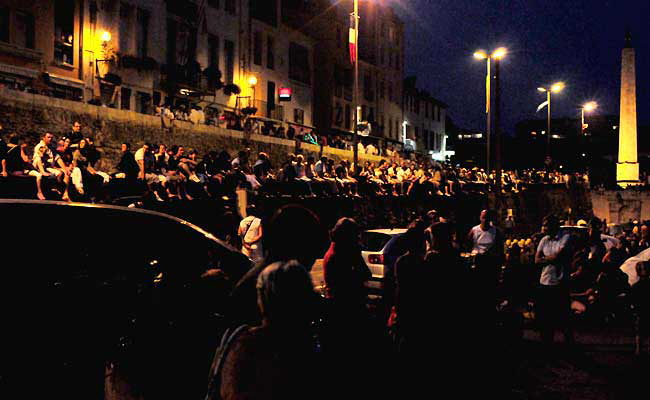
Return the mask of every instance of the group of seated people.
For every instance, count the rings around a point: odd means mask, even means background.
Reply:
[[[31,152],[28,148],[28,143],[20,135],[13,133],[8,136],[7,143],[0,141],[0,158],[2,162],[2,175],[16,177],[27,176],[35,178],[36,188],[36,197],[41,200],[45,199],[43,179],[53,182],[53,190],[59,194],[63,200],[70,201],[70,189],[75,190],[77,194],[84,196],[87,188],[100,186],[109,182],[112,178],[106,173],[94,168],[101,156],[100,152],[95,148],[93,137],[83,137],[80,123],[75,121],[69,134],[61,137],[56,141],[53,133],[47,131],[41,135],[40,139]]]
[[[187,149],[183,146],[146,143],[132,153],[129,142],[121,145],[121,159],[114,168],[105,172],[99,169],[100,151],[95,148],[93,139],[81,133],[81,123],[75,122],[69,132],[56,139],[52,132],[42,134],[40,142],[30,150],[27,142],[17,134],[7,136],[8,143],[0,142],[0,156],[3,160],[2,176],[30,176],[35,178],[37,199],[47,198],[43,185],[44,177],[55,192],[60,192],[60,199],[69,200],[71,189],[74,197],[89,194],[92,200],[113,178],[145,181],[150,192],[158,200],[179,198],[192,199],[197,196],[218,197],[233,193],[238,187],[268,194],[324,195],[381,195],[422,197],[455,195],[461,192],[485,193],[494,189],[494,172],[488,174],[483,170],[462,168],[431,160],[384,159],[377,162],[366,161],[355,170],[348,160],[337,160],[323,155],[319,158],[298,153],[288,155],[279,166],[274,166],[268,154],[260,151],[254,160],[249,149],[241,150],[233,160],[227,151],[210,151],[201,158],[195,149]],[[529,184],[589,182],[586,175],[531,170],[519,171],[502,171],[502,189],[515,191],[524,190]],[[291,126],[286,133],[295,135],[295,131]]]

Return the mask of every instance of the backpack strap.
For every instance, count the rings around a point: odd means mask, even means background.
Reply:
[[[205,400],[217,400],[221,399],[220,393],[221,383],[221,374],[225,360],[231,345],[238,336],[249,328],[247,324],[243,324],[234,329],[228,328],[224,333],[221,339],[220,345],[217,349],[210,369],[207,393],[206,394]]]

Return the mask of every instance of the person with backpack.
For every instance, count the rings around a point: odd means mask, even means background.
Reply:
[[[243,219],[240,223],[238,233],[242,242],[242,246],[241,250],[243,254],[250,258],[253,262],[257,263],[263,259],[262,240],[263,232],[261,219],[255,216],[253,208],[249,206],[248,211],[248,216]]]
[[[308,270],[296,260],[275,262],[264,268],[257,278],[257,303],[262,319],[260,324],[252,327],[244,324],[226,332],[215,355],[210,372],[208,390],[205,400],[266,399],[289,399],[318,398],[317,392],[322,376],[319,372],[318,349],[311,327],[316,307],[313,285]]]

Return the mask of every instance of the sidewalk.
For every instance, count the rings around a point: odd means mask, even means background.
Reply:
[[[650,390],[646,387],[650,368],[650,359],[647,355],[638,357],[634,355],[634,337],[625,333],[605,332],[589,333],[577,332],[576,337],[579,346],[575,351],[567,348],[561,343],[561,335],[555,338],[557,345],[552,349],[543,348],[536,331],[525,330],[523,342],[518,346],[513,346],[505,350],[505,372],[507,376],[510,370],[509,399],[556,399],[585,400],[645,398]]]

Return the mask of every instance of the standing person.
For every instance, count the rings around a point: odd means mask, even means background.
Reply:
[[[256,282],[256,304],[261,317],[260,323],[251,327],[244,325],[233,331],[223,346],[217,351],[210,373],[210,382],[206,399],[210,400],[221,399],[227,400],[246,399],[283,399],[326,398],[313,391],[323,379],[319,366],[317,348],[311,326],[317,304],[310,276],[306,268],[294,260],[272,263],[261,271]]]
[[[427,300],[431,297],[427,293],[426,286],[430,284],[429,273],[435,269],[425,267],[425,232],[418,226],[413,224],[402,237],[405,253],[395,261],[394,271],[395,277],[395,309],[399,326],[399,352],[402,357],[411,360],[420,352],[429,341],[430,332],[423,327],[429,322],[424,316],[431,311],[431,303]],[[440,269],[447,266],[435,266]]]
[[[340,218],[330,233],[331,244],[323,259],[323,271],[327,292],[327,296],[341,312],[361,313],[365,312],[367,294],[365,283],[371,278],[371,274],[361,254],[361,247],[359,242],[360,230],[356,221],[350,218]]]
[[[570,326],[570,297],[567,283],[569,275],[569,265],[572,255],[570,251],[569,235],[559,235],[560,224],[558,218],[552,214],[543,219],[542,231],[545,235],[541,240],[538,246],[535,258],[535,263],[541,266],[540,284],[537,302],[537,311],[543,342],[547,344],[552,344],[555,330],[560,328],[563,332],[566,344],[574,344],[573,332]]]
[[[257,306],[256,293],[256,282],[263,268],[276,261],[287,261],[295,259],[309,271],[318,257],[322,254],[323,244],[326,240],[324,231],[318,218],[313,212],[302,206],[296,205],[285,205],[276,211],[264,228],[262,242],[264,250],[264,259],[246,272],[242,272],[243,276],[238,282],[230,295],[230,308],[229,319],[233,326],[237,326],[242,323],[257,324],[262,320]]]
[[[253,262],[258,263],[263,259],[262,237],[263,235],[262,223],[261,219],[255,216],[253,208],[249,207],[247,210],[249,215],[240,222],[238,233],[242,242],[242,246],[241,250],[243,254],[250,258]]]
[[[482,254],[489,254],[497,252],[499,248],[500,234],[497,229],[493,224],[493,213],[489,210],[485,209],[481,211],[480,218],[480,224],[473,227],[468,234],[468,240],[471,245],[471,252],[473,255]]]

